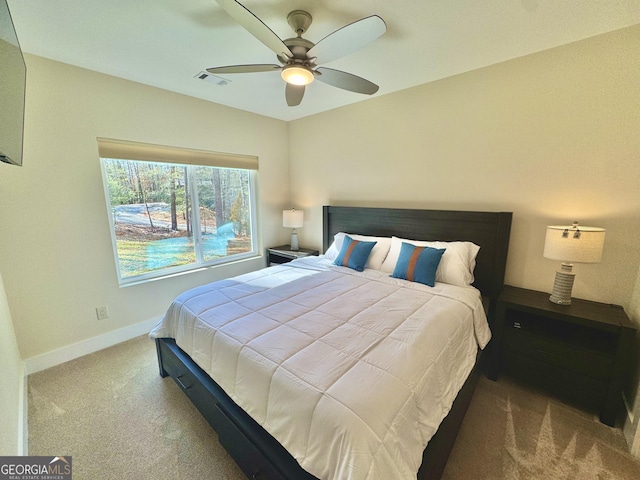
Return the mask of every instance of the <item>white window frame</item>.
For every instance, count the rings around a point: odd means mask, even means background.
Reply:
[[[189,149],[103,138],[98,138],[98,146],[105,198],[110,228],[115,265],[120,286],[132,285],[205,268],[227,264],[246,259],[259,257],[259,249],[256,180],[259,160],[254,156],[229,154],[193,149]],[[250,220],[251,224],[251,251],[231,255],[205,262],[202,249],[202,233],[200,228],[192,228],[196,262],[190,264],[168,267],[133,276],[123,277],[121,272],[114,226],[114,219],[111,205],[105,161],[110,159],[163,163],[187,168],[187,174],[192,187],[189,192],[189,199],[191,203],[191,225],[200,225],[199,202],[196,185],[196,166],[241,169],[249,171]]]

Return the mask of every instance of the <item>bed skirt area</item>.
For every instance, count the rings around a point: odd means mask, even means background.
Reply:
[[[246,413],[184,352],[176,344],[173,338],[157,338],[156,343],[160,374],[163,377],[170,376],[187,396],[218,434],[219,441],[249,478],[259,480],[313,480],[317,478],[301,468],[297,461],[265,430]],[[431,439],[423,453],[423,461],[417,475],[418,480],[432,480],[440,478],[445,466],[477,384],[482,366],[483,351],[480,351],[475,366],[456,398],[449,413],[442,422],[437,432]]]

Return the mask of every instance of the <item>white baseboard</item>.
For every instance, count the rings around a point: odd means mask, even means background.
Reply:
[[[22,376],[22,380],[20,388],[20,402],[18,434],[18,456],[24,456],[28,455],[28,383],[28,378],[25,372]]]
[[[60,348],[25,360],[25,375],[35,373],[100,350],[131,339],[149,332],[158,323],[159,319],[155,318],[125,327]]]

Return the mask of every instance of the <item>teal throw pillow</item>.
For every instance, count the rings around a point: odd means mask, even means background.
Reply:
[[[347,235],[344,238],[340,252],[334,262],[335,265],[348,267],[357,271],[362,272],[364,269],[371,251],[377,242],[373,241],[372,242],[355,240]]]
[[[435,283],[436,272],[445,249],[437,249],[429,247],[419,247],[402,241],[400,254],[393,273],[392,277],[420,283],[433,287]]]

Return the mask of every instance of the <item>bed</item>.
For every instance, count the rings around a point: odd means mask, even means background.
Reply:
[[[174,300],[162,322],[151,332],[156,343],[161,377],[171,376],[217,432],[219,440],[250,479],[440,478],[482,367],[483,349],[491,337],[487,322],[503,284],[512,213],[448,211],[324,206],[323,211],[323,257],[300,260],[190,290]],[[427,245],[448,248],[447,269],[452,265],[451,254],[464,241],[480,247],[474,254],[473,287],[445,283],[440,262],[438,277],[432,287],[394,277],[400,248],[405,249],[406,239],[446,243]],[[345,253],[337,244],[345,241],[344,231],[354,239],[378,238],[363,270],[334,265],[336,253]]]

